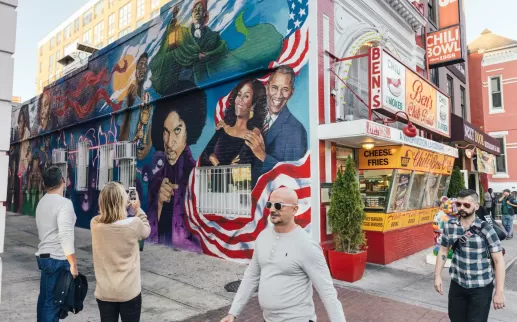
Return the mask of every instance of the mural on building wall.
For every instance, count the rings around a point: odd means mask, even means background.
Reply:
[[[310,163],[308,139],[309,121],[308,90],[308,0],[217,1],[196,0],[173,3],[162,8],[161,15],[136,31],[95,54],[83,70],[76,71],[46,88],[42,94],[13,111],[9,174],[9,207],[11,211],[33,215],[38,201],[43,195],[42,171],[52,164],[52,149],[67,149],[66,196],[73,201],[78,218],[77,225],[88,228],[90,221],[98,212],[97,202],[102,179],[99,172],[102,157],[99,146],[128,140],[136,143],[136,187],[153,229],[149,241],[239,261],[246,261],[251,257],[255,238],[268,224],[268,212],[265,205],[271,191],[280,186],[289,186],[297,191],[301,203],[297,221],[303,228],[310,229]],[[83,141],[89,144],[86,189],[76,189],[80,145]],[[110,180],[116,180],[120,164],[114,160]]]

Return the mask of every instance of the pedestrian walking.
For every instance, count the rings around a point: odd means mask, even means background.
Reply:
[[[484,194],[484,206],[490,213],[492,209],[492,205],[493,201],[491,193],[491,189],[489,188]],[[495,221],[495,216],[492,212],[492,214],[490,214],[493,220],[494,219]]]
[[[496,208],[497,200],[494,193],[492,188],[489,188],[488,190],[490,197],[491,201],[491,208],[486,208],[489,209],[493,220],[495,221],[496,219]]]
[[[60,306],[54,302],[54,288],[58,280],[60,270],[69,270],[75,279],[78,275],[78,270],[74,244],[74,229],[76,220],[76,216],[72,202],[70,200],[63,197],[65,187],[65,183],[62,172],[59,167],[53,166],[44,171],[43,176],[43,182],[47,192],[41,199],[38,204],[36,210],[36,223],[40,242],[38,246],[38,250],[36,254],[38,265],[41,273],[40,280],[40,292],[38,297],[37,310],[37,322],[58,322],[59,318]]]
[[[513,224],[514,220],[515,208],[513,207],[517,207],[517,201],[510,193],[510,189],[504,189],[503,194],[499,200],[502,204],[501,205],[502,223],[507,233],[507,240],[512,239],[513,237]]]
[[[294,218],[298,208],[298,197],[293,190],[284,187],[276,190],[270,195],[270,201],[266,203],[266,208],[270,209],[270,220],[274,227],[267,227],[256,239],[254,253],[250,263],[245,272],[228,314],[221,322],[231,322],[240,315],[244,307],[258,287],[258,295],[259,303],[263,311],[263,317],[266,322],[287,321],[316,321],[316,317],[313,299],[313,284],[322,300],[332,322],[345,321],[344,313],[335,288],[321,248],[301,227],[296,224]]]
[[[495,231],[488,222],[482,222],[475,214],[479,207],[479,197],[475,191],[469,189],[460,191],[457,198],[456,205],[458,212],[458,217],[445,223],[441,245],[437,258],[434,286],[436,291],[443,295],[443,285],[441,274],[449,251],[452,247],[453,255],[450,270],[451,282],[449,291],[448,312],[451,322],[487,322],[493,297],[493,305],[496,310],[504,308],[504,291],[505,267],[500,240]],[[496,283],[494,295],[494,274]]]
[[[125,189],[120,183],[110,182],[102,190],[99,197],[99,208],[100,214],[92,219],[91,224],[93,259],[96,282],[95,296],[99,307],[101,322],[117,322],[120,316],[123,322],[136,322],[140,321],[142,299],[141,294],[141,284],[139,240],[147,238],[150,233],[150,226],[146,215],[140,207],[139,195],[134,191],[134,199],[130,200],[129,196]],[[127,216],[131,207],[136,216]]]

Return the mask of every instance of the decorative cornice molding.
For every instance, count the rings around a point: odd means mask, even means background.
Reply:
[[[413,28],[413,30],[418,30],[426,26],[426,21],[424,17],[420,13],[408,0],[383,0],[387,3]]]
[[[517,48],[513,48],[511,49],[488,53],[484,53],[482,62],[482,66],[488,66],[507,62],[517,60]]]

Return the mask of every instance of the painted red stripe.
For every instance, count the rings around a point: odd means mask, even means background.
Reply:
[[[309,46],[309,40],[308,34],[306,39],[305,43],[305,46],[304,50],[297,61],[295,63],[291,64],[289,64],[293,69],[299,67],[305,58],[308,52]],[[307,35],[308,33],[308,31],[307,30]]]
[[[284,64],[283,63],[290,60],[295,55],[300,44],[301,35],[300,30],[297,30],[294,35],[295,38],[294,43],[291,49],[290,50],[289,56],[285,59],[279,62],[280,64]]]

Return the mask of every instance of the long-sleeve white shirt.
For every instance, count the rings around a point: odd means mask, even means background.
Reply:
[[[71,201],[57,194],[47,194],[39,201],[36,211],[36,222],[40,241],[36,255],[49,253],[51,258],[59,260],[67,260],[66,256],[71,255],[75,253],[74,240],[74,229],[76,221],[76,215]]]
[[[316,321],[316,317],[313,299],[313,284],[321,298],[331,321],[336,322],[344,322],[345,318],[341,302],[337,299],[337,293],[335,288],[321,248],[299,225],[294,231],[287,233],[277,233],[271,228],[266,228],[259,236],[256,241],[254,254],[235,297],[229,313],[238,317],[258,286],[259,290],[259,301],[266,322],[285,321]]]

